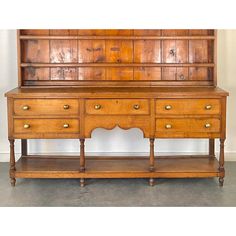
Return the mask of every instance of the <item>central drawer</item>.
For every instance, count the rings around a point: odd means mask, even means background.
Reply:
[[[156,114],[159,115],[163,115],[161,114],[168,115],[186,115],[190,114],[195,115],[201,114],[199,115],[208,114],[206,115],[220,114],[220,100],[218,99],[159,99],[157,100],[156,101]]]
[[[37,136],[37,133],[78,133],[79,131],[79,120],[77,119],[25,119],[21,118],[23,119],[14,119],[14,133],[35,133]]]
[[[146,99],[87,99],[86,102],[85,106],[86,112],[87,114],[98,115],[148,115],[149,113],[149,101]]]
[[[77,99],[61,99],[57,98],[59,99],[18,99],[14,100],[14,114],[17,115],[21,115],[25,116],[30,115],[78,115],[79,113],[79,100]]]

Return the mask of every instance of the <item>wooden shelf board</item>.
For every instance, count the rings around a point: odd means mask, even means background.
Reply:
[[[62,86],[67,87],[76,86],[101,87],[103,88],[107,86],[112,87],[130,87],[135,86],[150,87],[161,86],[165,87],[172,86],[182,86],[180,87],[188,86],[186,87],[193,86],[213,86],[213,81],[211,80],[201,80],[203,81],[195,80],[189,80],[184,81],[186,85],[183,85],[182,81],[172,80],[173,81],[167,80],[155,80],[149,81],[127,80],[126,79],[125,84],[120,80],[112,80],[114,81],[106,80],[101,81],[103,80],[98,81],[94,80],[73,80],[75,81],[69,80],[24,80],[24,83],[22,87],[26,87],[29,88],[29,86]]]
[[[16,164],[16,170],[15,177],[18,178],[148,178],[152,177],[159,178],[175,178],[214,177],[219,175],[218,167],[219,165],[217,159],[206,156],[194,156],[164,157],[156,157],[155,164],[155,172],[149,172],[149,159],[146,157],[86,157],[86,169],[84,173],[79,172],[79,157],[71,157],[29,156],[20,158]]]
[[[49,68],[58,67],[174,67],[213,67],[216,65],[213,63],[131,63],[105,63],[106,62],[102,63],[31,63],[23,62],[25,63],[21,63],[21,67],[47,67],[45,68],[51,67]]]
[[[37,40],[35,39],[42,40],[98,40],[98,39],[102,40],[106,39],[125,40],[167,40],[173,39],[192,40],[214,40],[215,38],[215,36],[41,36],[25,35],[21,35],[19,38],[22,40]]]

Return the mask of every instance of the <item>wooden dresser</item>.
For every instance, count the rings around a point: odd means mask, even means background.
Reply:
[[[217,38],[215,30],[18,30],[18,49],[19,87],[6,93],[8,104],[8,134],[10,145],[10,175],[11,183],[14,187],[17,178],[80,178],[80,183],[83,187],[87,178],[147,178],[152,186],[156,178],[196,178],[219,177],[219,182],[222,187],[225,175],[224,164],[224,144],[226,136],[226,99],[228,93],[217,87],[216,50]],[[117,126],[123,129],[138,128],[143,132],[143,137],[150,139],[150,154],[146,157],[90,157],[85,154],[85,140],[91,137],[92,131],[97,128],[113,129]],[[199,156],[164,156],[154,155],[154,140],[173,138],[203,138],[209,140],[209,154]],[[27,139],[78,139],[78,150],[81,156],[58,156],[30,155],[27,151]],[[15,139],[21,139],[22,157],[15,163],[14,143]],[[220,152],[218,159],[215,155],[215,138],[220,139]]]

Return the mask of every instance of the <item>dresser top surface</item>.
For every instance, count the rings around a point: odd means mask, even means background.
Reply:
[[[54,97],[58,98],[63,97],[76,97],[80,98],[87,97],[85,98],[113,97],[117,98],[121,97],[130,98],[137,97],[139,98],[144,97],[148,98],[157,97],[182,97],[186,96],[193,97],[207,97],[228,96],[228,92],[224,91],[224,90],[217,87],[163,87],[137,87],[133,88],[117,87],[103,87],[105,88],[97,87],[80,87],[76,88],[16,88],[6,93],[5,96],[10,97],[27,97],[31,98],[36,97]]]

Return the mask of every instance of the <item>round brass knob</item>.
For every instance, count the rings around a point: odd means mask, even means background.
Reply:
[[[207,123],[206,125],[205,123],[205,128],[210,128],[211,126],[211,124]]]
[[[101,105],[100,104],[96,104],[94,107],[94,109],[98,110],[101,109]]]
[[[140,109],[140,105],[136,104],[132,107],[136,110]]]
[[[182,73],[179,77],[180,80],[185,80],[185,78],[183,74]]]
[[[24,126],[24,129],[26,129],[30,128],[30,125],[28,124],[24,124],[23,128]]]
[[[65,104],[67,105],[65,105],[62,107],[66,110],[69,109],[69,105]]]
[[[171,129],[172,127],[172,125],[170,124],[166,124],[165,127],[167,129]]]
[[[210,105],[206,105],[205,108],[207,110],[211,110],[212,106]]]
[[[172,108],[172,106],[170,105],[166,105],[165,108],[167,110],[171,110]]]
[[[25,105],[21,108],[24,110],[29,110],[29,106],[27,105]]]
[[[69,128],[69,124],[65,124],[64,123],[63,128]]]

